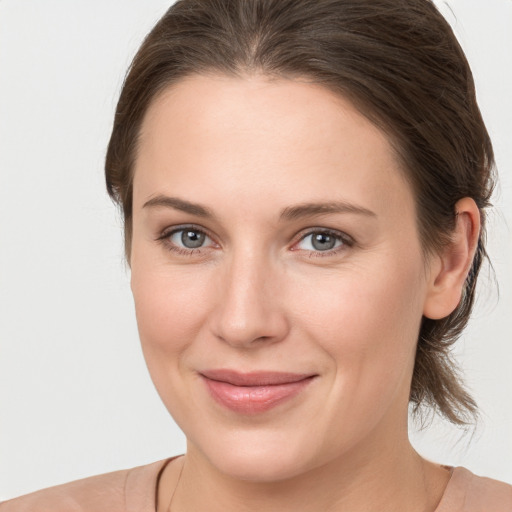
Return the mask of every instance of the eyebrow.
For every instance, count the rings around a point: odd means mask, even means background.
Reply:
[[[207,218],[213,218],[215,217],[212,211],[206,207],[199,204],[190,202],[179,198],[162,195],[158,195],[144,203],[143,208],[165,207],[174,209],[197,216]]]
[[[305,217],[325,214],[346,213],[362,215],[370,217],[377,217],[374,212],[366,208],[343,201],[335,201],[337,202],[315,203],[304,203],[284,208],[279,215],[279,219],[291,221],[300,219]],[[211,210],[203,205],[184,200],[176,197],[171,197],[163,195],[159,195],[143,203],[143,208],[165,207],[174,209],[197,216],[214,220],[215,216]]]
[[[280,215],[280,219],[287,220],[296,220],[304,217],[324,214],[347,213],[362,215],[370,217],[376,217],[376,214],[372,211],[366,208],[343,201],[336,201],[338,202],[316,203],[305,203],[285,208]]]

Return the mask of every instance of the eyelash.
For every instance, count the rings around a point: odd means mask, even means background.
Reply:
[[[336,240],[341,242],[341,246],[325,251],[310,251],[309,257],[326,257],[333,256],[355,245],[354,239],[345,233],[325,228],[313,228],[301,234],[295,245],[304,240],[309,236],[316,234],[325,234],[334,237]],[[164,230],[156,240],[164,245],[167,250],[185,256],[191,256],[201,254],[203,247],[188,249],[176,246],[170,242],[171,235],[187,230],[202,234],[212,240],[212,238],[205,230],[193,225],[186,225]],[[293,250],[301,250],[299,249],[290,249]]]
[[[188,249],[176,246],[170,240],[171,236],[177,233],[182,232],[186,230],[205,235],[207,237],[212,241],[212,237],[203,229],[197,227],[193,225],[186,225],[182,226],[179,226],[169,230],[169,229],[164,230],[160,236],[155,240],[161,243],[168,250],[184,256],[191,256],[199,254],[202,252],[203,247],[196,248],[192,249]]]
[[[348,235],[338,231],[325,228],[313,228],[301,234],[298,241],[293,245],[295,245],[304,240],[308,237],[317,234],[322,234],[330,236],[341,242],[339,246],[329,250],[322,251],[318,251],[311,250],[309,254],[309,258],[318,257],[329,257],[334,256],[346,250],[355,244],[354,240]],[[291,249],[294,250],[301,250],[299,249]]]

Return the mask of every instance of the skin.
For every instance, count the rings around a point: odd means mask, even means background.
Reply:
[[[387,138],[346,100],[313,83],[254,75],[238,78],[210,75],[188,77],[154,99],[144,118],[134,178],[131,280],[141,341],[149,371],[164,404],[187,437],[187,454],[169,464],[160,480],[158,512],[167,510],[181,471],[171,510],[220,511],[434,511],[451,476],[447,470],[420,457],[410,445],[407,433],[407,408],[418,332],[422,315],[440,319],[455,309],[474,252],[479,228],[478,209],[468,197],[456,204],[459,212],[453,243],[440,254],[425,259],[418,236],[414,197]],[[233,368],[240,371],[273,370],[318,375],[304,391],[270,411],[249,417],[224,409],[213,401],[197,372],[214,368]],[[305,203],[351,204],[341,212],[305,212],[299,217],[279,217],[283,210]],[[187,249],[173,231],[187,225],[208,235],[200,249]],[[336,247],[329,253],[312,246],[311,230],[335,233]],[[209,218],[165,203],[163,196],[202,205],[213,214]]]

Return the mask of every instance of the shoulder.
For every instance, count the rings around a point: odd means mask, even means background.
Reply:
[[[466,468],[458,468],[462,476],[466,483],[466,499],[469,504],[473,504],[475,511],[485,511],[492,510],[495,512],[512,512],[512,485],[500,481],[485,477],[478,476],[474,474]]]
[[[453,469],[452,476],[446,489],[445,494],[436,512],[488,512],[492,510],[494,512],[512,512],[512,485],[500,481],[485,477],[475,475],[469,470],[463,467],[457,467]]]
[[[159,473],[170,459],[166,459],[150,464],[89,477],[44,489],[4,502],[0,504],[0,512],[129,512],[133,511],[142,512],[154,512],[156,484]]]

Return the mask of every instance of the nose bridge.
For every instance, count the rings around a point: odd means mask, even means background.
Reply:
[[[277,269],[265,251],[249,247],[245,247],[233,252],[226,260],[219,287],[218,301],[214,324],[215,334],[226,342],[232,345],[242,347],[250,346],[257,341],[277,341],[285,335],[287,328],[284,313],[280,308],[279,301],[276,292]]]

